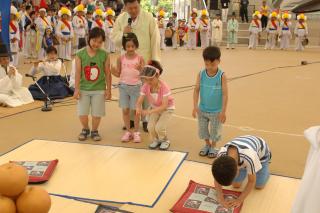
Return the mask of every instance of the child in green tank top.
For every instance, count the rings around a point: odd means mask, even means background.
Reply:
[[[102,45],[105,40],[105,34],[103,30],[99,28],[93,28],[90,32],[88,40],[88,46],[78,51],[75,60],[76,67],[75,80],[75,87],[74,98],[78,100],[78,115],[83,128],[78,138],[81,141],[86,140],[90,134],[89,121],[88,116],[90,111],[92,118],[92,125],[91,138],[95,141],[100,141],[101,138],[98,132],[98,128],[100,123],[101,117],[105,115],[105,100],[111,100],[111,85],[110,62],[108,55],[105,50],[101,49]]]

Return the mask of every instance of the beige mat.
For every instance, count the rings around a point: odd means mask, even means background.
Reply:
[[[7,117],[12,115],[17,114],[28,111],[35,109],[39,109],[43,106],[43,102],[39,101],[35,101],[35,102],[28,104],[17,107],[11,108],[13,107],[0,107],[0,118],[2,118]]]
[[[60,159],[58,165],[51,179],[43,187],[49,192],[54,195],[62,195],[66,197],[87,199],[93,201],[124,203],[131,203],[136,205],[153,206],[157,201],[186,156],[186,153],[171,151],[164,152],[141,149],[128,148],[87,144],[38,140],[33,140],[0,157],[0,164],[13,160],[23,161]]]
[[[241,213],[285,213],[290,212],[293,200],[297,191],[300,181],[301,180],[272,175],[264,190],[253,190],[244,203]],[[137,206],[125,205],[121,209],[142,213],[148,212],[153,213],[168,213],[171,207],[175,204],[186,189],[190,180],[194,180],[196,182],[208,185],[213,185],[213,180],[211,172],[211,165],[189,161],[184,161],[184,162],[160,200],[153,208],[145,208]],[[235,190],[230,188],[228,189]]]
[[[51,196],[52,205],[49,213],[94,213],[96,210],[98,206],[94,204],[86,203],[60,197],[55,196]]]

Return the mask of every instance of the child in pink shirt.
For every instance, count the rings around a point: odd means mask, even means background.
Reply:
[[[150,63],[143,68],[141,75],[145,82],[141,89],[140,96],[137,102],[136,109],[136,115],[149,115],[148,129],[152,142],[149,146],[150,149],[155,149],[160,146],[160,150],[165,150],[169,148],[170,144],[167,135],[166,131],[168,123],[171,118],[175,108],[174,101],[173,97],[171,95],[171,91],[168,85],[163,81],[159,78],[163,70],[159,62],[155,61],[150,61]],[[151,108],[147,110],[142,110],[142,103],[145,97],[151,106]]]
[[[137,143],[141,142],[140,132],[138,131],[140,116],[136,115],[134,119],[134,131],[130,131],[130,110],[135,111],[136,107],[136,103],[140,93],[141,84],[140,75],[140,71],[144,65],[144,61],[142,57],[136,53],[136,50],[139,46],[138,39],[134,33],[128,33],[124,34],[122,42],[123,47],[126,53],[118,58],[117,63],[117,68],[112,67],[111,71],[113,75],[120,78],[119,85],[119,92],[120,96],[119,100],[119,104],[122,109],[123,119],[127,130],[121,139],[122,142],[128,142],[133,139],[134,142]]]

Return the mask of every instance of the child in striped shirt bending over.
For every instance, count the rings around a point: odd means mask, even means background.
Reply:
[[[214,162],[212,166],[212,173],[215,180],[214,184],[217,191],[218,202],[226,208],[235,208],[240,206],[255,186],[256,189],[263,189],[268,180],[270,175],[269,169],[269,165],[271,158],[271,152],[269,147],[265,141],[262,138],[250,135],[238,137],[227,143],[219,150],[218,157]],[[241,194],[237,199],[229,201],[225,201],[222,190],[222,186],[228,186],[232,184],[234,188],[240,188],[246,177],[248,177],[248,181]]]

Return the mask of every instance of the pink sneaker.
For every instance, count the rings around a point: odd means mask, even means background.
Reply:
[[[136,143],[140,143],[141,141],[140,132],[134,132],[133,135],[133,142]]]
[[[127,131],[126,131],[124,135],[122,136],[121,141],[124,142],[129,142],[133,137],[131,132]]]

